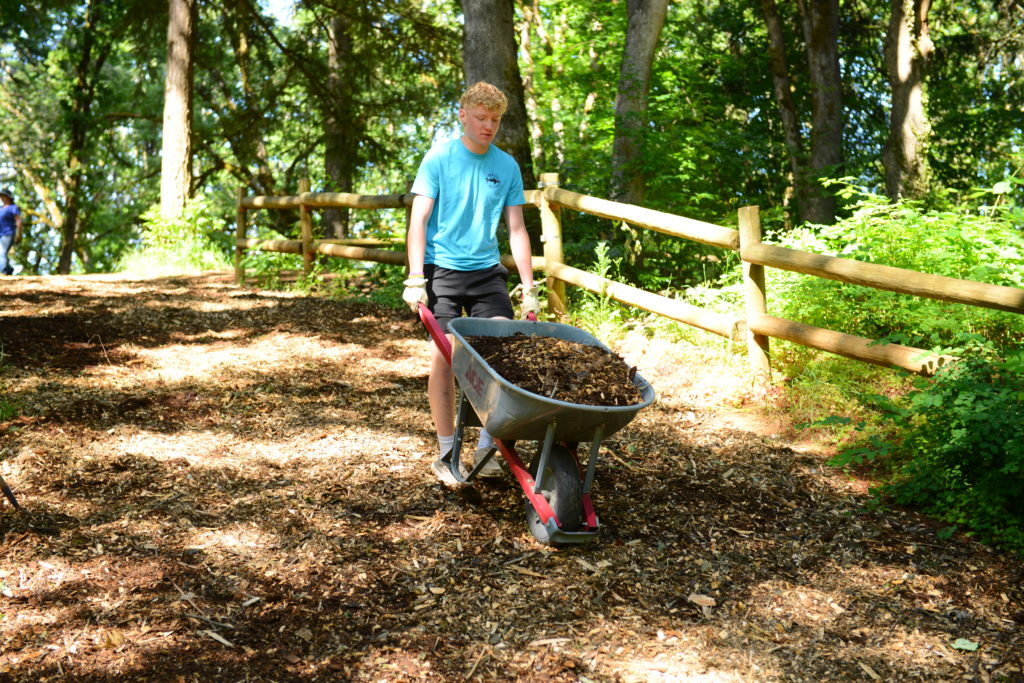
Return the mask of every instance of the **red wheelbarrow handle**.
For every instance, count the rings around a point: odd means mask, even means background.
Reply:
[[[418,311],[421,322],[427,329],[434,342],[450,366],[452,363],[452,353],[451,344],[447,337],[441,329],[432,313],[425,304],[420,303],[418,307]]]

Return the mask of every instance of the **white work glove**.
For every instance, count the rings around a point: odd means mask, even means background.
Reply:
[[[521,315],[524,317],[531,312],[535,315],[539,314],[540,310],[539,301],[537,295],[538,289],[536,283],[528,289],[524,289],[523,294],[521,308]]]
[[[403,292],[402,298],[410,307],[413,312],[418,312],[419,304],[422,303],[426,304],[428,300],[426,289],[427,279],[422,275],[411,276],[404,281],[405,288]]]

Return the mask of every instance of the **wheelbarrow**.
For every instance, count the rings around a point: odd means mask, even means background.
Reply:
[[[593,484],[601,441],[627,425],[639,411],[653,402],[655,395],[652,386],[638,374],[633,374],[632,381],[641,394],[641,403],[625,406],[596,406],[576,404],[542,396],[525,390],[500,377],[465,339],[474,336],[505,337],[520,333],[532,336],[551,337],[610,350],[593,336],[578,328],[560,323],[473,318],[460,318],[450,321],[448,328],[455,341],[451,345],[426,305],[419,304],[420,318],[451,367],[460,389],[453,448],[446,462],[453,477],[460,482],[471,482],[495,453],[500,453],[523,491],[526,523],[534,538],[546,545],[582,544],[591,541],[598,533],[599,523],[590,494]],[[495,438],[495,447],[464,476],[460,464],[463,431],[466,426],[482,426]],[[527,468],[515,446],[522,440],[537,441],[539,447]],[[589,454],[585,466],[581,467],[577,451],[580,442],[590,442]]]

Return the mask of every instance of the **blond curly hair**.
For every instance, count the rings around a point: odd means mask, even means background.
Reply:
[[[493,112],[503,115],[507,109],[508,103],[507,99],[503,92],[493,85],[484,81],[480,81],[469,87],[462,95],[460,99],[460,108],[465,109],[480,105]]]

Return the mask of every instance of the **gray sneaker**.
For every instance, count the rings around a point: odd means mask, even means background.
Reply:
[[[432,469],[440,481],[446,486],[452,488],[462,486],[466,482],[460,482],[452,473],[449,467],[449,461],[445,458],[451,455],[449,452],[448,456],[438,458],[432,464]],[[468,473],[460,463],[459,471],[464,479]]]
[[[478,473],[476,477],[483,478],[490,478],[490,479],[502,477],[504,473],[500,463],[501,454],[495,453],[486,463]],[[496,450],[493,446],[491,447],[482,447],[477,450],[474,455],[474,466],[482,460],[488,453]]]

